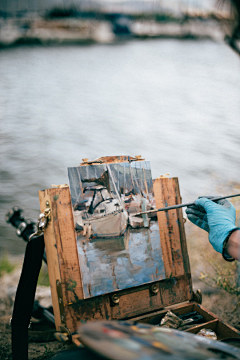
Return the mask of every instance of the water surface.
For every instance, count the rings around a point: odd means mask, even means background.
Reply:
[[[38,191],[56,184],[67,183],[67,167],[76,166],[86,157],[92,159],[105,155],[141,155],[151,162],[153,178],[166,173],[179,178],[183,201],[193,200],[199,195],[217,193],[218,185],[240,180],[240,120],[240,59],[224,44],[205,41],[150,40],[146,41],[134,41],[109,46],[105,45],[57,47],[18,47],[0,51],[0,75],[1,173],[0,251],[8,250],[12,254],[22,254],[26,245],[14,233],[13,229],[3,221],[5,212],[14,205],[24,208],[26,217],[36,219],[39,213]]]

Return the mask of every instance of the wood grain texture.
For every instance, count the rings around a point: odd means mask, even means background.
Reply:
[[[60,330],[61,322],[59,306],[58,299],[56,284],[56,280],[58,279],[61,281],[59,266],[58,258],[58,254],[56,244],[56,236],[55,236],[53,220],[51,220],[48,224],[47,228],[45,230],[44,237],[46,254],[47,258],[49,279],[51,290],[53,306],[55,321],[56,328],[58,331]],[[48,201],[51,207],[51,202],[48,189],[43,191],[39,191],[40,211],[43,212],[46,208],[46,201]]]
[[[182,275],[185,273],[190,273],[189,263],[186,245],[186,241],[181,208],[177,211],[175,208],[174,210],[164,211],[158,212],[158,219],[161,243],[166,276],[167,278]],[[154,193],[157,208],[160,208],[181,203],[181,200],[177,178],[159,178],[154,181]]]
[[[62,287],[64,305],[66,322],[69,328],[73,329],[77,327],[75,315],[69,304],[83,298],[83,292],[78,255],[76,239],[74,229],[71,202],[69,188],[67,187],[60,189],[56,188],[45,190],[44,192],[40,192],[40,198],[44,199],[41,205],[41,212],[46,208],[45,202],[48,197],[52,214],[52,218],[45,231],[44,235],[48,265],[48,269],[51,280],[50,281],[51,287],[54,291],[52,292],[53,296],[54,306],[55,307],[57,314],[59,310],[58,299],[56,299],[56,280],[60,280]],[[58,319],[57,326],[60,325]]]
[[[187,247],[186,237],[184,225],[183,214],[182,209],[176,209],[178,221],[179,228],[180,242],[182,253],[184,272],[187,274],[191,273],[189,259]],[[178,178],[173,178],[173,185],[174,187],[176,204],[182,204],[182,199],[181,197],[179,185]]]
[[[128,319],[139,315],[146,314],[152,311],[158,310],[170,305],[178,303],[183,301],[190,300],[191,295],[189,289],[189,279],[186,275],[178,277],[169,280],[165,280],[154,283],[158,285],[159,289],[167,287],[166,292],[160,290],[157,295],[151,295],[150,288],[152,284],[143,285],[139,287],[119,291],[116,293],[119,297],[119,305],[112,306],[110,299],[110,294],[104,295],[82,300],[70,305],[75,312],[77,323],[79,325],[88,321],[105,319],[109,320],[118,319]],[[171,290],[170,285],[173,285],[173,290]],[[165,285],[167,281],[169,285]]]

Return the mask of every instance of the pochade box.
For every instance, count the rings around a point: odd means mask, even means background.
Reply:
[[[79,327],[86,322],[100,320],[124,320],[128,319],[158,325],[169,310],[183,320],[192,319],[188,324],[182,327],[185,331],[197,334],[202,328],[214,330],[218,340],[229,337],[240,337],[240,333],[201,306],[201,292],[193,292],[182,210],[177,209],[140,215],[135,215],[141,212],[182,203],[177,178],[160,177],[153,181],[149,162],[139,157],[115,156],[113,157],[103,157],[91,162],[86,158],[80,166],[68,169],[69,185],[55,187],[39,192],[41,213],[47,210],[49,221],[44,233],[46,251],[56,328],[60,335],[78,344],[80,340],[76,332]]]

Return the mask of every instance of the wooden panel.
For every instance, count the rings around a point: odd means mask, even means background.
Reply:
[[[193,326],[193,327],[186,330],[184,331],[196,334],[202,329],[208,329],[213,330],[216,334],[216,330],[218,325],[219,320],[216,318],[212,320],[211,320],[208,322],[201,324]]]
[[[168,297],[167,300],[162,295],[162,289],[164,289],[168,280],[165,280],[157,282],[160,290],[156,296],[151,296],[149,291],[151,284],[138,288],[137,288],[134,293],[134,289],[125,290],[121,295],[120,299],[119,310],[113,311],[114,318],[125,318],[134,316],[152,311],[156,309],[159,309],[169,305],[169,301],[173,304],[178,303],[190,298],[190,293],[187,285],[188,283],[188,279],[185,275],[174,279],[175,285],[175,298]]]
[[[175,304],[183,302],[189,300],[191,300],[192,296],[191,278],[189,274],[183,276],[175,277],[168,279],[165,280],[160,287],[160,294],[164,307]],[[177,281],[178,278],[182,278],[185,280],[183,281]]]
[[[46,228],[44,236],[45,242],[48,265],[48,269],[52,294],[53,303],[55,312],[59,313],[58,299],[56,295],[56,280],[60,280],[62,287],[63,298],[65,310],[65,318],[69,328],[73,329],[77,327],[74,311],[67,305],[73,303],[83,298],[82,284],[78,256],[77,245],[74,230],[71,202],[69,188],[66,187],[61,189],[56,189],[54,188],[39,192],[40,202],[42,212],[46,207],[46,200],[49,199],[52,215],[52,219]],[[59,326],[59,320],[57,320],[57,326]],[[59,319],[59,314],[56,318]]]
[[[224,339],[222,338],[235,337],[240,338],[240,331],[229,325],[220,320],[219,320],[217,328],[217,336],[219,333],[218,340]]]
[[[139,315],[146,314],[152,311],[161,309],[166,306],[162,298],[161,291],[156,295],[151,295],[150,288],[153,283],[145,285],[135,288],[131,288],[126,290],[118,291],[117,294],[119,297],[119,304],[115,306],[111,306],[110,298],[109,294],[88,299],[80,300],[68,305],[74,312],[77,324],[78,325],[87,321],[94,320],[101,320],[106,319],[110,320],[115,319],[128,319]],[[172,279],[175,283],[175,298],[171,296],[170,300],[174,304],[183,300],[181,299],[190,299],[191,295],[188,285],[189,283],[187,276],[183,276]],[[164,288],[167,280],[163,280],[155,283],[158,284],[159,288]],[[67,324],[71,331],[73,331],[68,322]],[[167,298],[168,302],[169,298]]]
[[[54,229],[53,221],[50,221],[45,231],[44,239],[48,265],[48,271],[51,290],[52,298],[56,329],[60,330],[61,321],[60,314],[56,284],[56,280],[58,279],[61,281],[59,266],[58,260],[58,256],[56,244],[56,239]],[[47,190],[43,191],[39,192],[40,207],[40,211],[43,212],[47,208],[46,201],[48,201],[51,205],[50,197]]]
[[[188,253],[187,246],[186,237],[184,225],[183,214],[182,209],[176,209],[176,214],[177,214],[179,230],[180,240],[181,249],[183,262],[184,272],[187,273],[191,273]],[[182,204],[182,199],[181,197],[179,185],[178,178],[173,178],[173,183],[175,194],[175,204]]]
[[[240,340],[240,332],[236,329],[227,324],[223,323],[221,320],[217,319],[211,321],[194,327],[187,330],[185,331],[191,333],[196,334],[202,329],[210,329],[214,331],[215,332],[217,336],[217,340],[221,340],[225,338],[239,338]]]
[[[182,209],[172,210],[158,212],[158,219],[163,257],[165,267],[166,277],[172,277],[182,275],[185,273],[190,273],[190,269],[188,255],[187,251],[185,234],[183,222]],[[156,204],[156,208],[160,208],[181,203],[181,200],[177,178],[159,178],[154,181],[154,191]]]

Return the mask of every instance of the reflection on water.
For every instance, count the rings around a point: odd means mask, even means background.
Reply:
[[[161,245],[159,239],[159,231],[157,222],[151,221],[150,228],[134,229],[128,228],[125,236],[109,239],[98,239],[86,240],[82,235],[78,236],[78,249],[84,286],[84,290],[86,297],[95,296],[139,285],[153,281],[160,280],[165,278],[165,271],[163,263]]]

